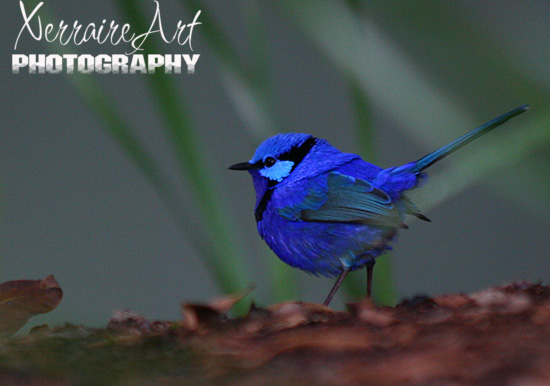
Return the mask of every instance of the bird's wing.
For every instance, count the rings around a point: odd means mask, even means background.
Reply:
[[[329,172],[323,184],[319,184],[325,188],[320,189],[318,184],[311,185],[307,193],[298,204],[279,209],[279,214],[290,220],[301,220],[311,222],[336,222],[366,224],[379,226],[400,227],[404,226],[399,210],[394,204],[389,196],[381,190],[376,188],[366,180],[359,179],[337,172]]]

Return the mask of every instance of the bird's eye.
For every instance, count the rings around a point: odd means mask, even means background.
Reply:
[[[269,168],[273,166],[276,162],[276,159],[272,157],[267,157],[264,161],[264,165]]]

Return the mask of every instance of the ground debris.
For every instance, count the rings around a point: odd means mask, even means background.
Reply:
[[[125,311],[116,313],[106,329],[90,329],[80,326],[38,327],[28,336],[5,340],[0,346],[0,384],[27,385],[259,385],[505,385],[550,385],[550,287],[539,284],[516,283],[469,294],[455,294],[433,297],[421,296],[406,300],[395,307],[379,307],[368,301],[349,304],[347,312],[337,312],[321,305],[298,302],[285,302],[266,309],[253,307],[245,317],[231,318],[225,316],[233,297],[203,305],[183,304],[184,318],[183,322],[150,322],[138,315]]]
[[[0,337],[9,337],[17,331],[27,323],[28,319],[36,315],[49,312],[56,308],[61,301],[63,292],[56,281],[52,274],[44,279],[40,280],[16,280],[5,282],[0,284]]]

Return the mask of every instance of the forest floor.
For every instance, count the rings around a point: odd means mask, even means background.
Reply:
[[[537,284],[518,283],[489,289],[470,295],[446,295],[433,298],[419,297],[404,301],[394,307],[378,307],[367,301],[349,304],[346,312],[337,312],[321,305],[296,302],[281,303],[267,309],[253,308],[245,317],[229,318],[226,313],[236,299],[226,298],[207,305],[185,305],[183,322],[152,322],[130,312],[118,312],[104,329],[93,329],[80,326],[36,327],[28,335],[2,339],[0,343],[0,385],[123,385],[225,385],[229,386],[326,385],[531,385],[550,385],[550,287]]]

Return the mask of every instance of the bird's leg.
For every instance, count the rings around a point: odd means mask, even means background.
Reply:
[[[368,262],[366,266],[367,270],[367,289],[366,293],[367,299],[371,299],[372,289],[373,271],[375,263],[375,262],[374,258],[373,260]]]
[[[333,287],[329,293],[327,297],[323,303],[324,306],[328,306],[334,296],[338,290],[350,270],[349,268],[345,269],[344,269],[338,278]]]

